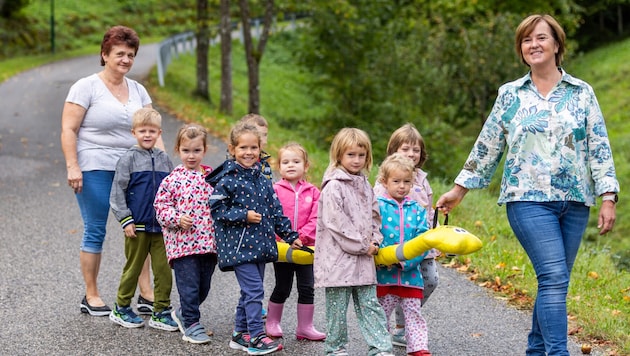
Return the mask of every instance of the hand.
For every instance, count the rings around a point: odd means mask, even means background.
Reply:
[[[182,215],[180,219],[180,225],[182,229],[186,230],[190,229],[193,225],[193,221],[192,217],[186,214],[184,215]]]
[[[436,207],[445,214],[447,214],[461,202],[468,191],[469,190],[459,185],[455,185],[451,190],[445,193],[438,199],[436,203]]]
[[[369,249],[368,247],[367,255],[369,255],[374,256],[378,254],[379,248],[378,244],[374,243],[375,244],[370,244]]]
[[[124,227],[124,231],[125,237],[131,238],[135,238],[136,236],[136,228],[134,223],[127,225]]]
[[[599,214],[597,228],[601,229],[600,230],[599,234],[603,235],[607,233],[613,229],[616,218],[616,204],[610,200],[602,202]]]
[[[303,245],[303,244],[299,238],[298,238],[291,244],[291,248],[296,249],[296,250],[301,248]]]
[[[82,191],[82,173],[79,167],[78,166],[74,166],[72,167],[68,167],[67,172],[67,176],[68,186],[72,188],[75,194],[76,193],[81,193]]]
[[[247,222],[250,223],[260,223],[262,219],[262,215],[258,213],[253,210],[248,210],[247,215]]]

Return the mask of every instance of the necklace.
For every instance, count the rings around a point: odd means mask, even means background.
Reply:
[[[105,84],[109,91],[117,98],[121,98],[125,93],[126,95],[127,85],[125,78],[123,78],[121,83],[119,84],[114,84],[109,81],[105,78],[104,74],[101,73],[99,76],[100,76],[102,80]]]

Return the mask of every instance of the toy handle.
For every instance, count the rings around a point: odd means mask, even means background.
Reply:
[[[433,220],[433,224],[432,228],[436,228],[438,223],[439,208],[435,208],[435,210]],[[442,225],[448,225],[448,214],[445,214],[444,224]]]

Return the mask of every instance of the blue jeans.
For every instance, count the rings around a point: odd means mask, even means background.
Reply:
[[[106,234],[106,227],[110,209],[109,200],[111,188],[115,171],[106,171],[98,170],[96,171],[88,171],[82,172],[83,178],[83,187],[81,193],[75,194],[80,210],[84,225],[84,232],[81,245],[81,251],[89,253],[97,254],[101,253]]]
[[[571,272],[589,217],[589,207],[579,202],[514,202],[506,204],[508,221],[532,263],[538,279],[538,289],[532,317],[532,328],[529,334],[526,355],[569,355],[567,347],[567,315],[566,300]]]
[[[264,297],[264,286],[265,262],[258,263],[247,263],[240,265],[234,267],[235,275],[241,289],[235,317],[235,331],[240,332],[249,332],[252,338],[265,333],[262,317],[262,301]]]
[[[194,324],[199,322],[200,318],[200,306],[206,299],[209,293],[211,285],[211,281],[217,262],[217,255],[212,253],[192,255],[174,259],[171,262],[175,276],[176,284],[180,298],[180,303],[182,322],[187,329]]]

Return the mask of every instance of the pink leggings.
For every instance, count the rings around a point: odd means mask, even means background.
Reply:
[[[426,322],[421,313],[421,299],[413,298],[402,298],[391,293],[377,299],[382,306],[386,314],[388,321],[391,314],[399,304],[404,312],[406,326],[405,331],[405,335],[407,342],[407,353],[423,350],[428,350],[428,330]]]

